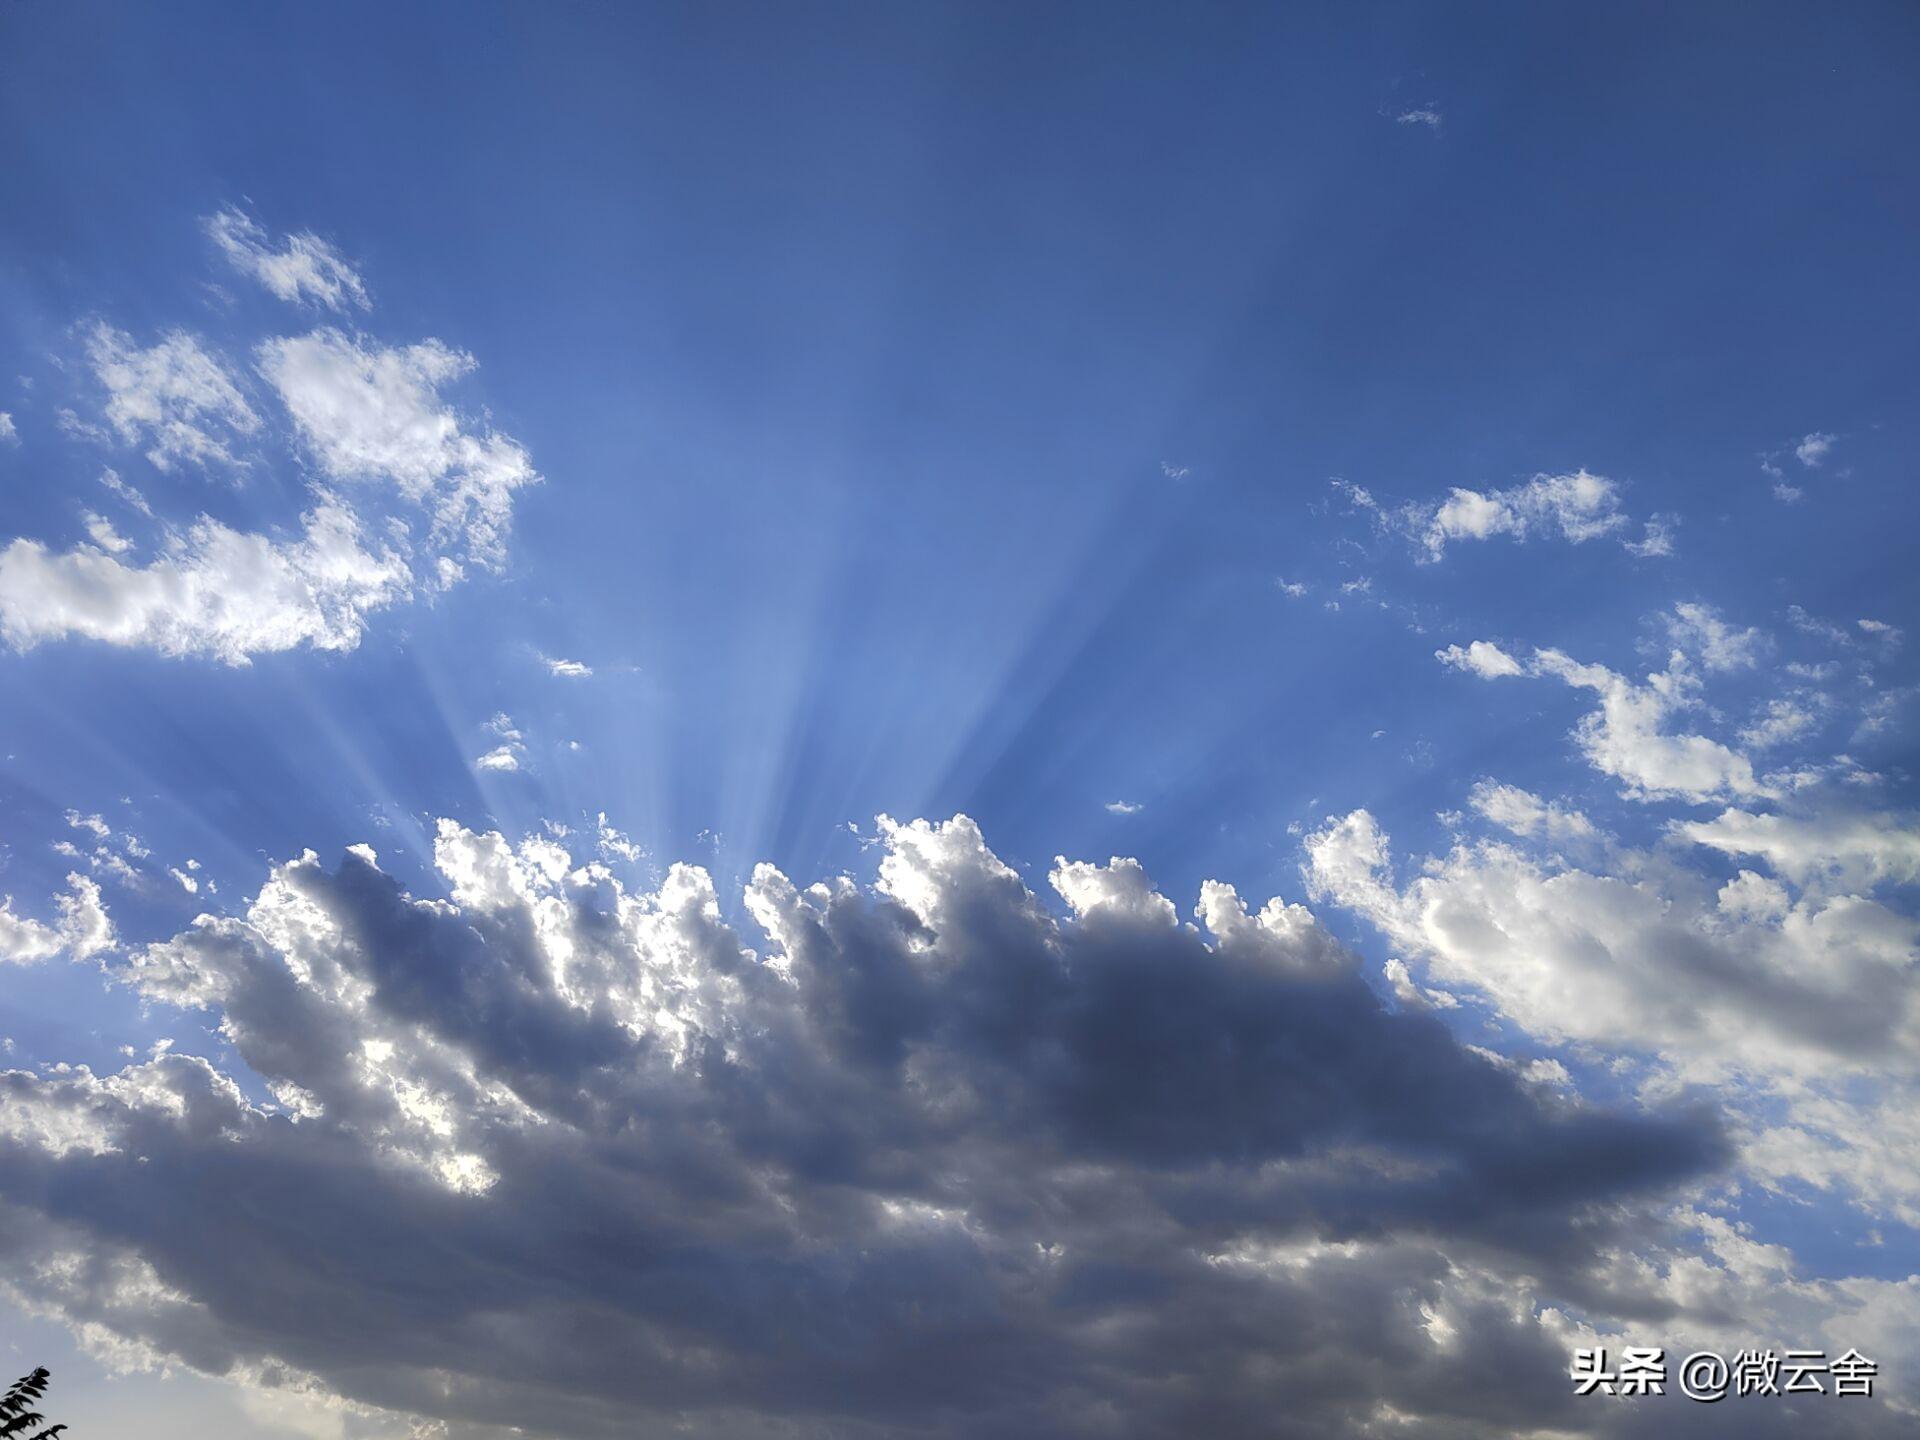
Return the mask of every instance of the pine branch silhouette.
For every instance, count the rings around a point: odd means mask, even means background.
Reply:
[[[12,1384],[0,1399],[0,1440],[52,1440],[70,1428],[64,1424],[56,1424],[46,1428],[46,1417],[31,1407],[43,1398],[50,1382],[50,1372],[41,1366]]]

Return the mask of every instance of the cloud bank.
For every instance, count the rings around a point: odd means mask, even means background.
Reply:
[[[413,898],[359,846],[330,871],[310,854],[276,868],[248,907],[112,961],[108,974],[153,1005],[209,1011],[243,1063],[231,1071],[169,1049],[106,1076],[78,1067],[6,1074],[0,1120],[0,1228],[20,1293],[121,1348],[263,1383],[302,1384],[478,1435],[510,1423],[570,1435],[629,1435],[649,1425],[691,1435],[1355,1435],[1403,1415],[1446,1437],[1578,1416],[1562,1377],[1571,1322],[1533,1289],[1597,1304],[1631,1223],[1662,1231],[1671,1197],[1727,1162],[1727,1141],[1710,1117],[1601,1111],[1458,1042],[1429,1015],[1387,1008],[1308,910],[1276,900],[1250,912],[1230,885],[1209,882],[1188,925],[1135,861],[1057,862],[1049,878],[1066,911],[1049,909],[962,818],[882,825],[877,880],[801,886],[761,865],[743,895],[763,950],[725,924],[708,874],[681,864],[645,894],[554,844],[440,824],[435,857],[447,898]],[[1495,1363],[1519,1378],[1476,1384]]]

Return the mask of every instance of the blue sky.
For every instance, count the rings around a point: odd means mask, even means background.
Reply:
[[[762,861],[805,886],[845,874],[861,902],[961,946],[948,903],[987,873],[952,828],[925,845],[875,820],[968,817],[1039,904],[1057,953],[1160,918],[1117,863],[1090,880],[1054,861],[1134,858],[1188,925],[1204,880],[1308,905],[1388,1024],[1417,1015],[1452,1037],[1435,1074],[1485,1050],[1531,1099],[1694,1135],[1633,1234],[1577,1264],[1475,1252],[1478,1296],[1523,1274],[1541,1356],[1671,1310],[1671,1333],[1724,1341],[1728,1296],[1789,1291],[1752,1339],[1920,1350],[1913,1114],[1916,622],[1913,77],[1920,19],[1904,7],[1009,7],[247,7],[15,3],[0,20],[0,808],[8,915],[0,1007],[22,1115],[110,1103],[55,1091],[64,1063],[125,1099],[161,1040],[232,1078],[271,1145],[340,1125],[376,1170],[404,1143],[334,1100],[296,1124],[269,1027],[226,981],[162,982],[146,947],[235,924],[307,972],[269,916],[278,867],[314,852],[336,917],[371,906],[346,847],[370,844],[394,885],[477,916],[509,903],[463,870],[463,835],[560,846],[605,874],[560,882],[524,849],[527,963],[550,985],[602,917],[702,866],[721,922],[762,960],[784,948],[747,892]],[[215,1413],[236,1433],[385,1434],[402,1414],[473,1426],[478,1397],[431,1409],[416,1372],[247,1323],[246,1297],[212,1291],[163,1227],[113,1226],[51,1184],[7,1199],[96,1259],[137,1260],[219,1320],[218,1339],[38,1280],[15,1285],[45,1342],[86,1321],[94,1348],[67,1361],[76,1406],[131,1393],[184,1429]],[[1078,1353],[1025,1401],[966,1391],[937,1422],[1062,1433],[1058,1398],[1089,1384]],[[884,1404],[825,1410],[771,1380],[735,1413],[679,1402],[701,1424],[904,1425]],[[222,1383],[108,1380],[107,1334]],[[564,1434],[635,1424],[633,1402],[589,1374]],[[296,1407],[257,1372],[273,1359],[351,1407]],[[1554,1379],[1527,1424],[1635,1426],[1565,1405]],[[1895,1401],[1855,1420],[1878,1435],[1917,1394],[1886,1353]],[[581,931],[554,940],[532,895],[549,882]],[[1133,1434],[1196,1420],[1143,1391]],[[1435,1400],[1429,1427],[1522,1423]],[[1653,1291],[1600,1285],[1633,1254]],[[1368,1434],[1329,1410],[1300,1434]],[[434,1082],[386,1077],[403,1112]],[[1307,1225],[1324,1242],[1367,1208]]]

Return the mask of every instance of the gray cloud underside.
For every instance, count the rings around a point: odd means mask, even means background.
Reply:
[[[1608,1301],[1598,1256],[1677,1188],[1723,1164],[1727,1145],[1710,1119],[1605,1113],[1536,1088],[1421,1015],[1387,1010],[1307,911],[1275,904],[1251,917],[1223,885],[1202,896],[1210,937],[1176,920],[1131,862],[1055,870],[1074,915],[1053,917],[961,821],[889,827],[879,887],[795,886],[762,866],[746,900],[773,947],[756,955],[723,922],[704,873],[677,866],[657,896],[628,895],[604,870],[443,824],[438,858],[455,898],[419,901],[358,854],[330,873],[311,857],[278,869],[244,918],[207,919],[114,972],[156,1003],[209,1007],[252,1072],[236,1083],[200,1059],[169,1052],[104,1078],[79,1070],[5,1076],[0,1171],[14,1271],[28,1300],[214,1374],[271,1361],[309,1374],[336,1393],[481,1433],[494,1423],[578,1436],[631,1435],[651,1424],[694,1435],[1361,1435],[1398,1413],[1440,1436],[1590,1419],[1565,1382],[1566,1351],[1483,1275],[1526,1274],[1574,1305]],[[1432,1316],[1472,1343],[1438,1346]],[[85,1258],[33,1268],[34,1250]]]

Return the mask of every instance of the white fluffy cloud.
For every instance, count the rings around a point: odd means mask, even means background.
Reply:
[[[115,934],[97,883],[83,874],[71,873],[67,876],[68,891],[55,902],[60,916],[56,924],[49,925],[15,913],[11,896],[0,898],[0,962],[29,963],[64,952],[79,961],[90,958],[113,946]]]
[[[475,760],[476,769],[498,772],[516,772],[521,769],[526,750],[523,733],[515,726],[511,718],[503,712],[492,717],[485,728],[499,743]]]
[[[1434,653],[1446,665],[1489,679],[1522,675],[1526,672],[1520,663],[1495,643],[1476,639],[1465,647],[1454,643]]]
[[[70,637],[244,664],[253,656],[296,648],[352,649],[376,611],[459,582],[471,567],[498,569],[504,562],[515,492],[538,479],[526,450],[510,437],[466,420],[441,397],[441,388],[474,370],[474,358],[432,339],[399,348],[324,327],[306,335],[271,338],[255,347],[257,364],[319,472],[305,511],[280,529],[245,530],[207,515],[179,522],[157,514],[145,495],[110,468],[100,482],[161,533],[150,553],[105,515],[84,512],[87,542],[65,552],[24,536],[0,549],[0,635],[18,649]],[[268,429],[235,376],[201,340],[176,329],[146,349],[109,324],[95,323],[86,333],[88,360],[106,395],[103,427],[63,411],[62,428],[91,442],[142,445],[150,462],[165,471],[186,463],[243,466],[234,443],[264,437]],[[209,232],[228,256],[285,298],[365,308],[365,286],[325,242],[297,233],[276,251],[245,213],[228,208],[208,221]]]
[[[1919,926],[1874,900],[1858,895],[1793,897],[1779,882],[1747,870],[1720,888],[1650,866],[1610,874],[1547,861],[1500,842],[1465,843],[1421,867],[1403,887],[1395,882],[1387,838],[1369,812],[1360,809],[1307,838],[1308,870],[1313,894],[1363,914],[1442,984],[1476,992],[1529,1033],[1548,1040],[1651,1055],[1706,1073],[1731,1068],[1762,1074],[1882,1070],[1907,1064],[1920,1037],[1920,992],[1912,975]]]
[[[145,444],[147,459],[164,472],[181,463],[235,465],[237,461],[230,448],[236,437],[253,436],[260,428],[260,420],[238,387],[235,376],[192,335],[175,329],[151,347],[139,348],[128,335],[104,323],[96,323],[87,334],[86,348],[95,376],[107,392],[105,417],[123,444]]]
[[[1755,857],[1799,885],[1851,887],[1920,883],[1920,829],[1892,815],[1870,811],[1829,809],[1800,815],[1758,814],[1730,807],[1712,820],[1677,822],[1674,831],[1686,840],[1736,856]]]
[[[278,393],[326,476],[341,482],[383,481],[394,486],[405,500],[426,510],[431,518],[431,539],[438,552],[494,567],[502,562],[514,491],[537,479],[526,450],[511,438],[489,430],[473,433],[440,397],[438,389],[475,369],[474,357],[434,341],[389,348],[325,328],[303,337],[270,340],[258,352],[261,371]]]
[[[1556,677],[1571,687],[1596,692],[1601,706],[1577,724],[1573,736],[1592,766],[1620,781],[1623,795],[1640,800],[1675,798],[1704,801],[1727,797],[1773,797],[1779,791],[1755,775],[1751,759],[1704,735],[1669,731],[1670,720],[1700,704],[1700,682],[1682,651],[1674,651],[1666,668],[1636,683],[1602,665],[1580,663],[1556,649],[1537,650],[1525,666],[1491,642],[1475,641],[1463,648],[1455,643],[1435,653],[1443,663],[1487,679],[1525,675]]]
[[[1577,544],[1601,538],[1613,539],[1633,553],[1645,556],[1667,555],[1671,550],[1670,524],[1660,517],[1638,522],[1622,509],[1617,483],[1582,469],[1558,475],[1539,474],[1516,486],[1483,491],[1455,486],[1444,500],[1383,506],[1364,488],[1337,481],[1338,487],[1357,508],[1370,512],[1379,526],[1417,542],[1428,561],[1440,560],[1450,544],[1503,537],[1515,540],[1560,539]]]
[[[405,559],[389,548],[371,548],[352,510],[325,499],[302,518],[299,536],[285,540],[233,528],[204,517],[169,540],[158,555],[141,565],[93,544],[58,553],[33,540],[18,539],[0,551],[0,633],[19,650],[58,639],[85,638],[114,645],[149,648],[171,656],[201,655],[244,666],[256,655],[308,645],[332,651],[356,646],[370,614],[410,594],[411,579]]]
[[[330,244],[308,231],[287,235],[284,248],[274,249],[262,228],[246,212],[228,205],[203,222],[216,247],[238,269],[252,277],[280,299],[295,303],[305,300],[338,312],[352,306],[369,310],[371,303],[365,284],[357,272]]]
[[[1638,799],[1673,797],[1702,801],[1725,795],[1764,796],[1776,793],[1755,776],[1751,761],[1722,743],[1698,734],[1668,732],[1669,719],[1697,704],[1697,680],[1676,653],[1666,669],[1636,684],[1603,666],[1578,663],[1555,649],[1535,652],[1534,671],[1556,677],[1573,687],[1595,691],[1600,698],[1600,709],[1580,720],[1574,736],[1593,767],[1621,781],[1625,795]]]
[[[1814,432],[1806,435],[1796,444],[1794,454],[1801,464],[1809,468],[1819,468],[1830,453],[1837,437],[1830,433]]]

